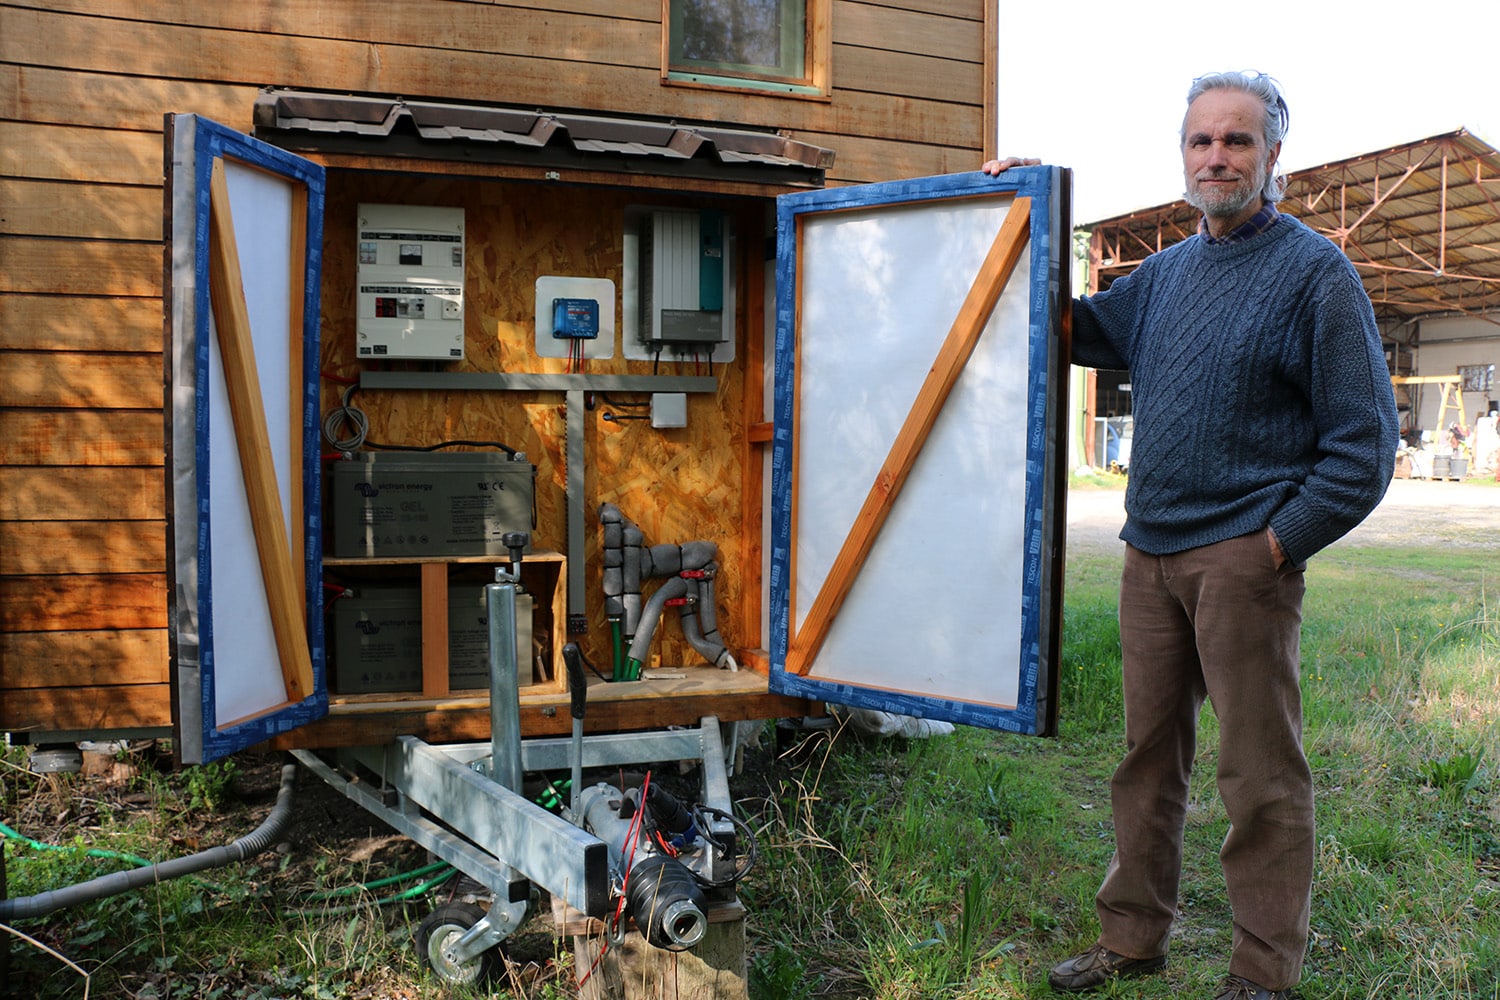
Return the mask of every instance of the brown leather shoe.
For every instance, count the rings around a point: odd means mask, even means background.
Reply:
[[[1225,979],[1214,1000],[1291,1000],[1292,996],[1291,990],[1272,991],[1239,976],[1230,976]]]
[[[1061,962],[1051,970],[1047,979],[1054,989],[1067,992],[1081,992],[1097,988],[1113,978],[1137,976],[1160,970],[1167,964],[1167,955],[1141,959],[1134,959],[1115,953],[1097,943],[1085,952]]]

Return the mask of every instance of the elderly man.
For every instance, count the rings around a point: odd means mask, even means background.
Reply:
[[[1185,818],[1198,715],[1206,696],[1220,720],[1218,787],[1231,825],[1220,854],[1234,919],[1229,971],[1216,1000],[1284,1000],[1300,976],[1307,941],[1315,846],[1312,778],[1301,743],[1299,640],[1305,561],[1359,523],[1380,500],[1393,472],[1398,416],[1371,305],[1350,262],[1331,242],[1275,208],[1283,185],[1274,171],[1288,121],[1287,105],[1271,77],[1228,72],[1194,80],[1180,136],[1188,202],[1203,213],[1198,234],[1152,256],[1106,291],[1074,302],[1074,362],[1130,372],[1135,432],[1122,538],[1126,544],[1119,610],[1128,749],[1111,782],[1116,851],[1095,900],[1101,929],[1096,945],[1054,967],[1048,981],[1058,990],[1077,991],[1164,968],[1177,905]],[[1013,158],[984,165],[990,174],[1038,161]]]

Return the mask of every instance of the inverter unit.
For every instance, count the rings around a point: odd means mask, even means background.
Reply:
[[[638,270],[639,339],[650,351],[669,349],[679,354],[699,354],[712,358],[715,347],[729,340],[733,322],[730,285],[731,277],[723,212],[656,209],[643,218],[639,235]]]

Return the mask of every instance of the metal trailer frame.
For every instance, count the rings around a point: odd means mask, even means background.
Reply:
[[[449,960],[461,966],[503,941],[521,925],[533,883],[585,915],[603,919],[618,888],[604,842],[491,778],[491,744],[477,743],[436,746],[406,735],[394,743],[338,750],[333,765],[308,750],[291,751],[298,761],[344,795],[496,894],[489,913],[455,944]],[[728,813],[731,809],[724,744],[716,717],[706,716],[695,729],[585,736],[582,743],[582,767],[595,768],[694,759],[703,762],[702,804]],[[527,740],[520,745],[523,771],[564,770],[570,763],[572,741],[562,737]],[[712,831],[718,839],[734,837],[733,824],[720,820]],[[375,779],[366,781],[355,769],[367,770]]]

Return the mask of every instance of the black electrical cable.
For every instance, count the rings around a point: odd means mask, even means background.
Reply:
[[[724,878],[718,879],[703,875],[689,866],[689,870],[697,882],[705,888],[730,888],[749,875],[758,861],[758,846],[754,833],[748,825],[727,811],[701,803],[696,803],[685,810],[691,817],[691,826],[700,838],[721,853],[726,853],[728,845],[712,835],[710,823],[716,819],[724,819],[733,825],[744,848],[734,870]],[[657,809],[643,807],[641,811],[647,826],[648,838],[664,847]],[[649,785],[643,792],[643,801],[651,801]],[[679,832],[668,829],[667,834],[674,836]]]
[[[405,445],[380,442],[368,438],[369,418],[350,402],[361,387],[356,383],[346,387],[342,394],[340,406],[330,411],[323,423],[324,438],[339,452],[352,452],[364,447],[382,450],[416,452],[431,452],[451,447],[471,447],[494,448],[505,452],[514,459],[517,450],[502,442],[461,439],[444,441],[431,445]],[[346,439],[337,436],[346,422],[355,428],[354,434]]]
[[[746,847],[743,857],[744,861],[728,876],[722,879],[708,878],[694,871],[694,876],[700,884],[707,888],[720,888],[733,886],[747,876],[753,869],[758,860],[758,846],[753,832],[748,825],[727,811],[703,804],[695,804],[692,808],[695,824],[702,838],[722,851],[725,846],[710,833],[709,820],[716,818],[726,819],[735,827]]]
[[[612,678],[605,676],[579,648],[578,651],[579,658],[582,663],[602,681],[608,683],[612,683]]]
[[[609,394],[601,392],[598,396],[610,405],[619,408],[643,408],[651,406],[650,400],[640,401],[625,401],[612,398]]]
[[[494,448],[504,451],[512,457],[516,454],[516,450],[505,444],[497,441],[459,440],[449,440],[426,446],[389,444],[366,439],[365,443],[367,447],[383,450],[419,452],[431,452],[451,447],[487,447]]]

